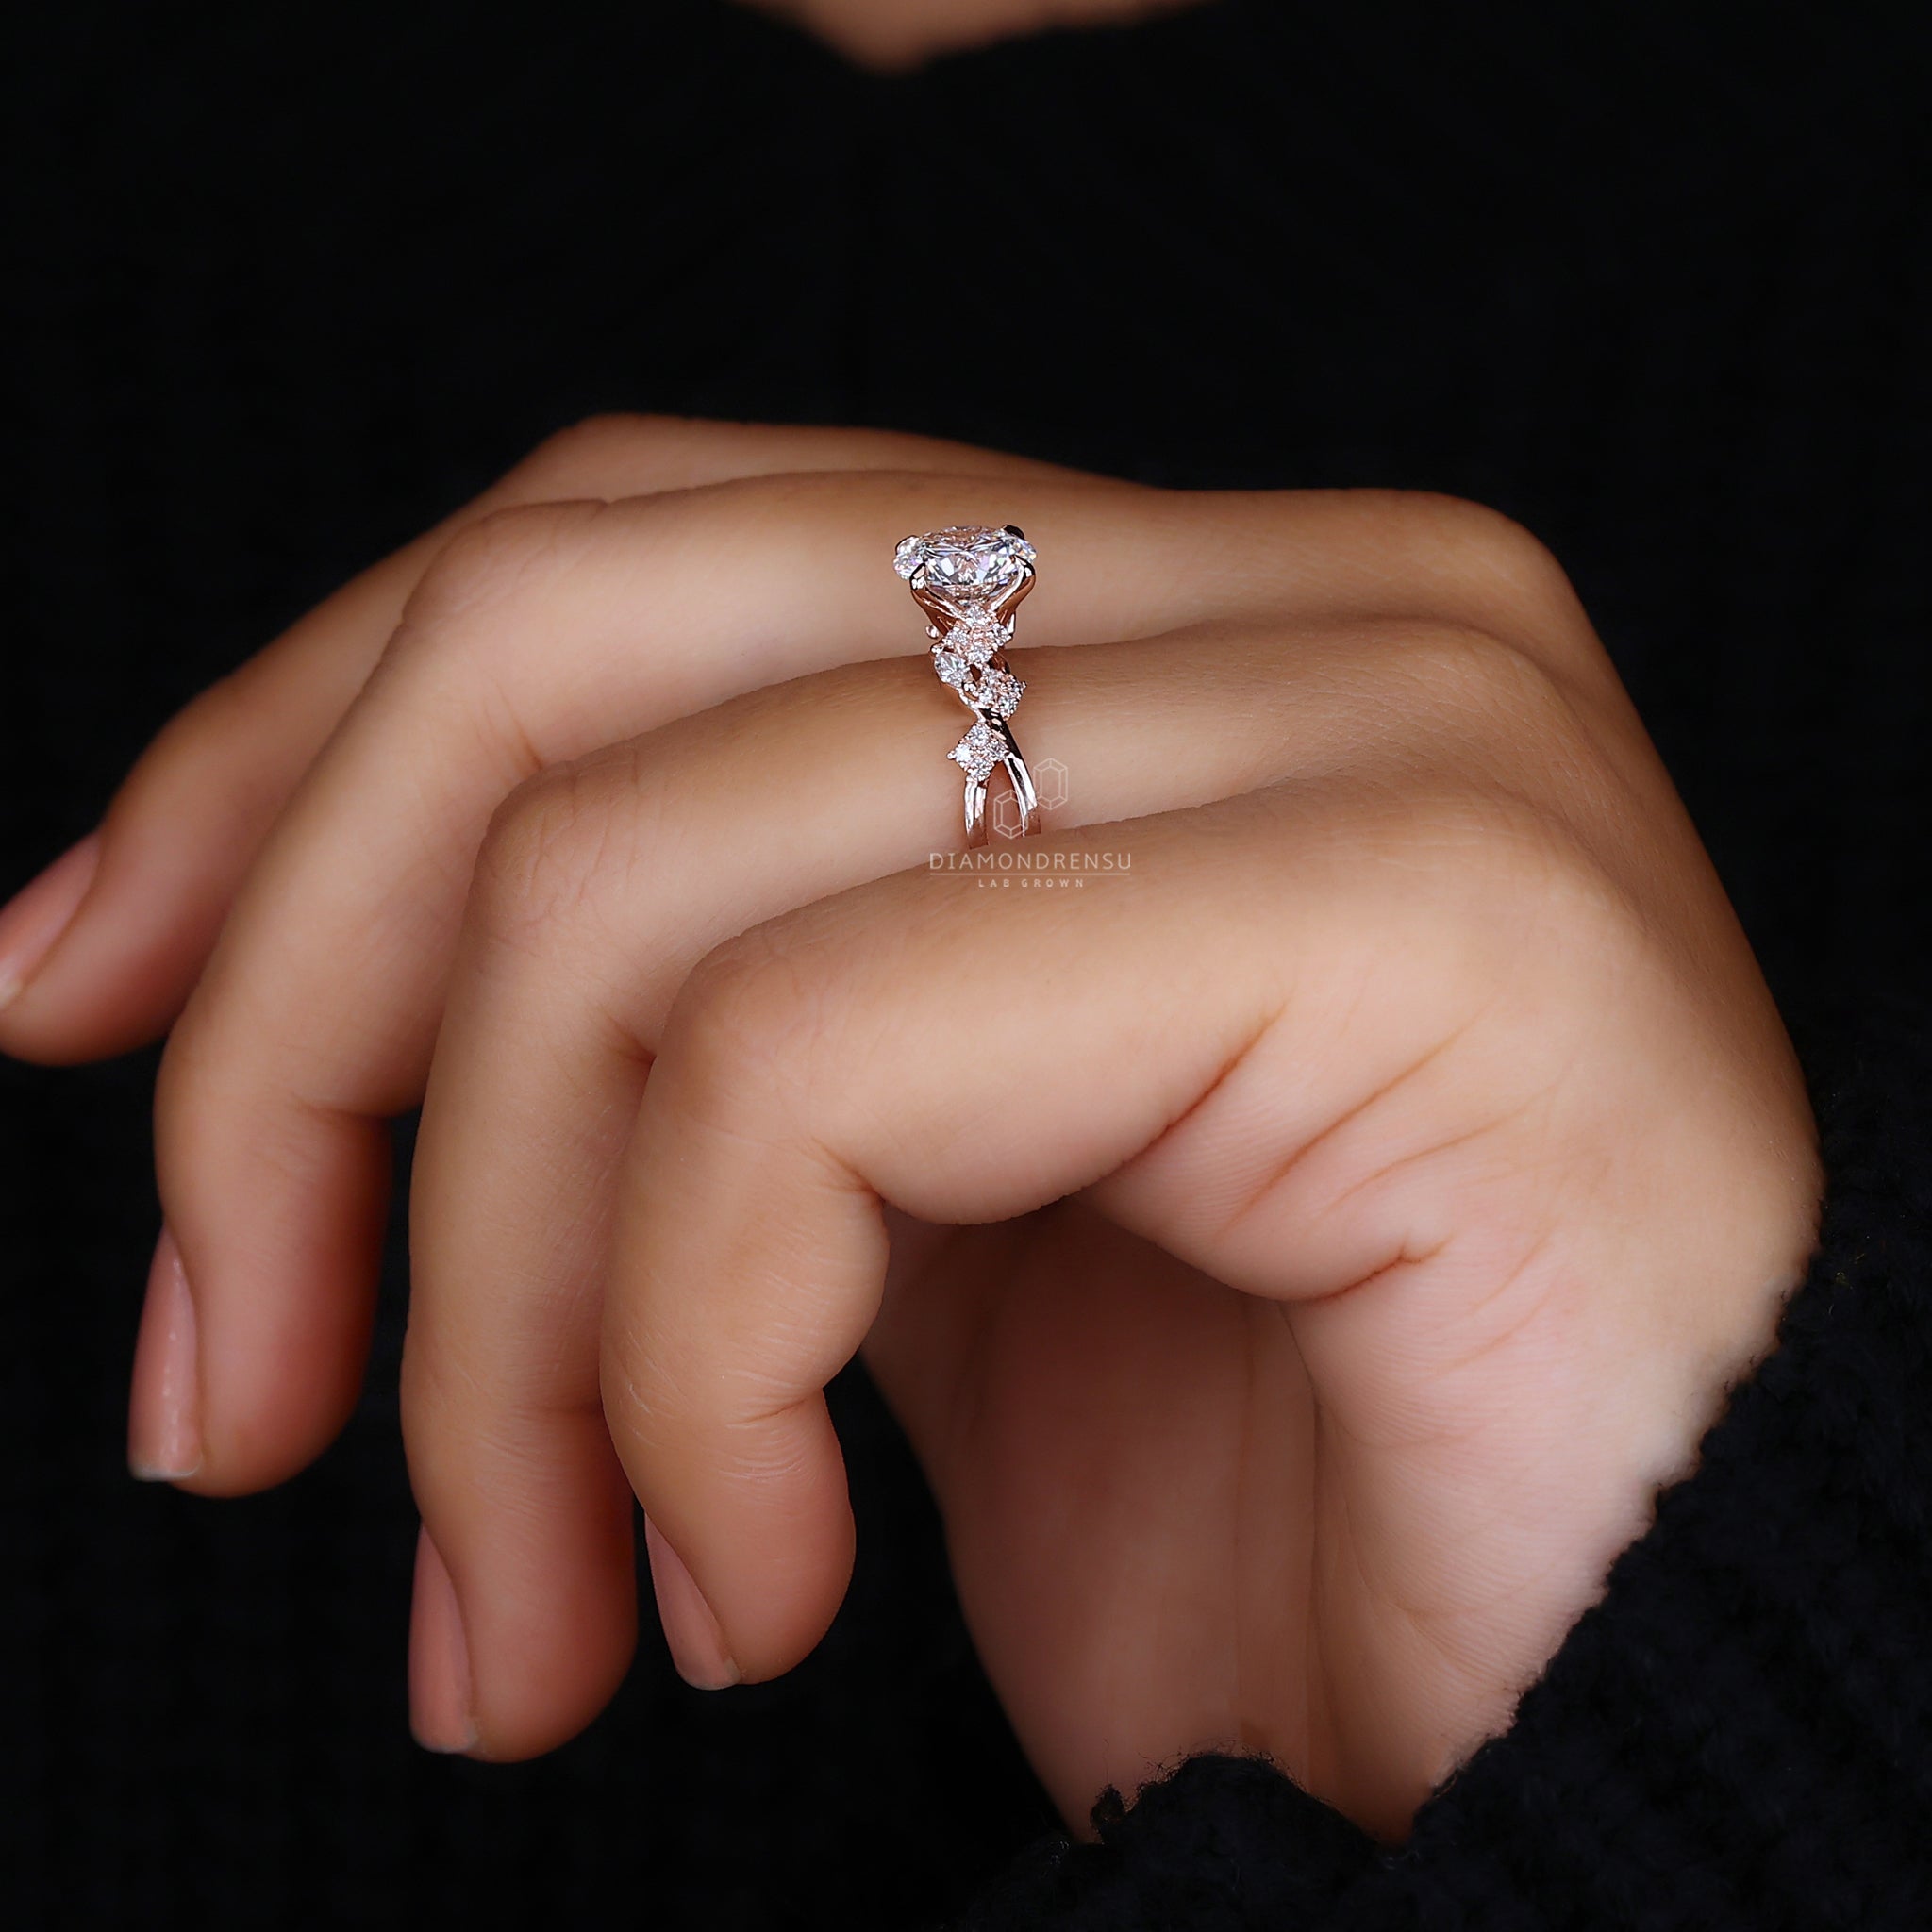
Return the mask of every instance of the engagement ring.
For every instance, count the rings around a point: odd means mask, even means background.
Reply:
[[[1035,551],[1015,525],[1000,528],[958,525],[904,539],[895,549],[894,564],[927,620],[935,673],[974,714],[974,722],[949,755],[965,774],[964,808],[966,845],[971,848],[985,844],[987,789],[993,770],[1004,767],[1018,807],[1020,837],[1039,831],[1039,811],[1033,781],[1008,723],[1026,687],[1008,667],[1004,653],[1013,635],[1012,613],[1035,581]]]

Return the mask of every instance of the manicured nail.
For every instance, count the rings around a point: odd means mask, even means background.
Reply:
[[[419,1532],[409,1641],[408,1669],[411,1730],[418,1743],[429,1751],[444,1754],[463,1753],[475,1747],[478,1739],[470,1714],[471,1678],[469,1657],[458,1597],[448,1571],[425,1526]]]
[[[128,1458],[131,1472],[142,1480],[177,1480],[196,1474],[202,1461],[195,1309],[186,1274],[173,1233],[164,1225],[152,1262],[132,1372],[128,1424]]]
[[[80,841],[22,890],[4,908],[0,908],[0,1008],[20,993],[73,918],[93,880],[100,856],[101,837],[96,832]]]
[[[665,1638],[677,1671],[687,1683],[700,1690],[721,1690],[738,1684],[741,1675],[726,1650],[720,1624],[688,1569],[648,1517],[645,1522],[646,1543],[657,1603]]]

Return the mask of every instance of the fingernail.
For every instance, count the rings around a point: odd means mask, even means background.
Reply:
[[[90,888],[99,864],[101,840],[97,831],[81,840],[17,893],[0,911],[0,1007],[5,1007],[22,991],[71,921]]]
[[[128,1459],[132,1474],[144,1481],[177,1480],[196,1474],[202,1461],[195,1309],[179,1252],[171,1231],[164,1225],[153,1257],[140,1328],[131,1380],[128,1425]]]
[[[739,1683],[741,1675],[725,1646],[721,1626],[688,1569],[647,1516],[645,1520],[646,1544],[660,1623],[675,1664],[683,1680],[700,1690],[722,1690]]]
[[[408,1667],[411,1732],[419,1744],[430,1751],[444,1754],[463,1753],[475,1747],[478,1739],[470,1714],[471,1671],[460,1608],[450,1574],[425,1526],[419,1532],[409,1641]]]

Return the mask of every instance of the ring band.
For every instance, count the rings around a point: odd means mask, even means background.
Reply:
[[[1031,590],[1036,575],[1036,553],[1017,525],[1000,527],[956,526],[907,538],[895,547],[894,567],[926,618],[935,674],[974,714],[974,723],[948,755],[963,770],[965,839],[968,849],[985,844],[987,787],[994,769],[1005,768],[1020,814],[1019,837],[1038,832],[1040,822],[1035,785],[1008,723],[1026,687],[1008,666],[1004,653],[1013,635],[1013,610]]]

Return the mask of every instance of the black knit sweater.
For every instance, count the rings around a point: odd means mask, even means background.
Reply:
[[[219,1507],[129,1484],[120,1465],[125,1371],[155,1213],[145,1114],[152,1057],[72,1074],[0,1065],[0,1911],[17,1924],[891,1926],[1806,1928],[1932,1925],[1932,1531],[1923,912],[1932,890],[1930,406],[1923,10],[1821,0],[1740,13],[1663,0],[1444,8],[1425,0],[1232,0],[1126,32],[1046,38],[883,82],[712,0],[516,14],[443,0],[166,8],[73,0],[17,20],[6,60],[9,277],[21,342],[4,371],[16,542],[0,694],[0,890],[89,827],[124,766],[173,709],[328,588],[576,416],[610,408],[885,425],[958,436],[1174,485],[1427,487],[1482,499],[1529,524],[1565,562],[1684,793],[1816,1077],[1832,1175],[1824,1244],[1771,1357],[1501,1738],[1384,1849],[1260,1766],[1200,1759],[1128,1806],[1106,1802],[1099,1847],[1067,1845],[977,1667],[948,1584],[938,1521],[903,1442],[856,1371],[833,1389],[861,1535],[853,1595],[819,1653],[783,1681],[707,1699],[678,1684],[653,1628],[616,1707],[583,1740],[529,1767],[432,1760],[407,1741],[401,1688],[413,1516],[395,1428],[405,1266],[393,1242],[367,1401],[338,1448],[275,1495]],[[914,274],[936,208],[971,202],[1001,240],[996,283],[970,259]]]

